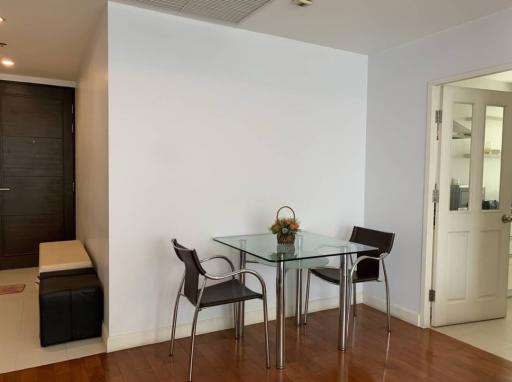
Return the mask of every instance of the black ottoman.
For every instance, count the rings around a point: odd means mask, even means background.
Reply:
[[[103,317],[103,296],[100,282],[96,274],[87,273],[83,274],[65,275],[50,277],[41,277],[40,281],[39,296],[40,328],[40,341],[42,347],[65,342],[101,336],[101,329]]]

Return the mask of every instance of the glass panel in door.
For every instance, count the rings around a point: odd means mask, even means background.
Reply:
[[[503,135],[503,127],[504,107],[500,106],[486,106],[485,133],[484,147],[483,166],[482,201],[482,210],[494,210],[499,209],[500,201],[501,171]]]
[[[450,144],[451,161],[450,162],[450,175],[451,179],[450,190],[450,211],[454,211],[469,210],[469,205],[471,153],[472,132],[473,120],[473,104],[454,103],[453,108],[453,125],[452,136]]]

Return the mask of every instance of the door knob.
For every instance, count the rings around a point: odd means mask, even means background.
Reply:
[[[512,221],[512,215],[510,215],[504,214],[502,217],[502,222],[505,223],[511,223]]]

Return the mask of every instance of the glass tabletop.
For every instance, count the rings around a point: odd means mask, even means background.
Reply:
[[[377,248],[338,239],[305,231],[302,231],[296,236],[294,244],[278,244],[276,235],[270,233],[266,234],[259,234],[232,236],[218,237],[212,238],[215,241],[269,262],[296,261],[306,259],[320,258],[376,251]]]

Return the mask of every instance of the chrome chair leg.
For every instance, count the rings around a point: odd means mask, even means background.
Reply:
[[[356,284],[354,283],[352,283],[353,302],[353,316],[356,317],[357,315],[356,311],[357,297],[357,291]]]
[[[264,291],[262,300],[263,304],[264,325],[265,337],[265,344],[266,366],[268,370],[270,367],[270,360],[269,345],[268,324],[268,313],[267,300],[266,291]]]
[[[173,319],[170,345],[169,356],[171,357],[173,356],[174,348],[175,335],[176,327],[177,315],[180,297],[181,297],[181,294],[178,294],[175,304]]]
[[[238,308],[239,304],[238,303],[234,303],[233,305],[234,323],[235,338],[236,340],[239,338],[238,327]]]
[[[304,309],[304,313],[303,324],[306,325],[307,325],[307,321],[309,304],[309,297],[310,285],[311,273],[309,269],[308,270],[307,274],[306,289],[305,302]]]
[[[190,353],[189,364],[188,381],[190,382],[192,381],[193,363],[195,340],[197,321],[199,310],[200,310],[198,306],[197,306],[195,310],[192,326],[191,333]]]
[[[202,288],[201,288],[198,296],[193,319],[191,333],[190,352],[189,365],[188,382],[192,382],[193,362],[195,343],[195,339],[197,322],[199,311],[201,310],[200,306],[202,297],[206,284],[207,278],[205,277],[202,284]]]
[[[390,299],[389,286],[387,273],[385,263],[383,259],[382,260],[382,264],[384,276],[386,291],[386,296],[387,316],[387,328],[388,332],[391,332],[391,327],[390,306]]]
[[[185,278],[183,276],[183,279],[179,288],[175,302],[173,317],[170,346],[169,353],[169,357],[172,357],[173,355],[175,338],[175,334],[177,322],[177,316],[180,298],[181,296]]]
[[[348,305],[347,317],[348,323],[350,323],[351,311],[351,309],[355,309],[355,305],[351,306],[353,305],[350,303]],[[352,300],[352,296],[354,293],[354,288],[350,288],[349,286],[347,293],[348,291],[348,295],[347,300],[350,302]],[[349,278],[349,285],[354,285],[356,284],[352,284],[352,279],[350,275]],[[349,326],[350,325],[347,325],[347,329]],[[352,315],[355,317],[355,314]]]

